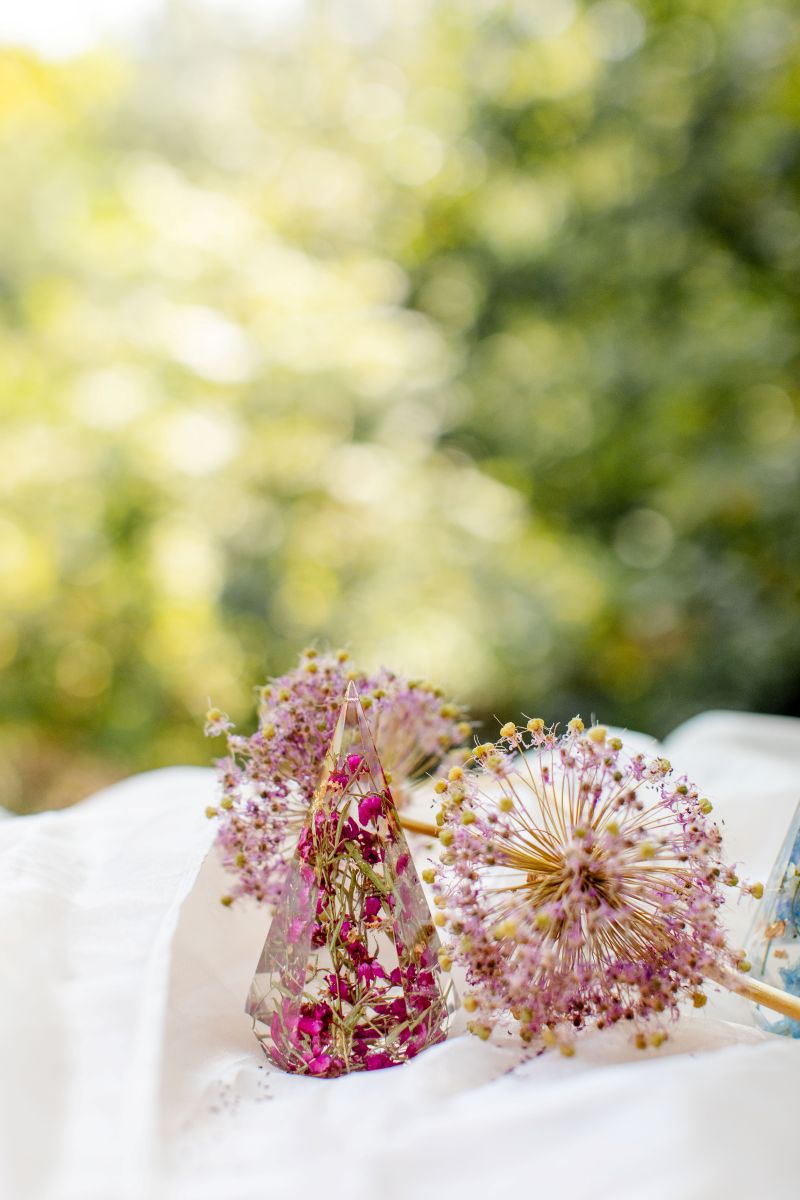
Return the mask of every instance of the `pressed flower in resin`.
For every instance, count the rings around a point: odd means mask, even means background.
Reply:
[[[763,903],[759,908],[749,935],[747,946],[756,977],[772,985],[785,988],[796,997],[800,997],[800,804],[798,806],[768,881]],[[782,1015],[778,1018],[769,1010],[760,1005],[756,1010],[756,1019],[761,1026],[769,1031],[800,1039],[800,1019]]]
[[[451,990],[438,965],[439,941],[355,687],[351,681],[339,715],[321,777],[308,811],[246,1003],[258,1038],[268,1058],[285,1071],[325,1078],[352,1071],[380,1069],[402,1063],[445,1037]]]

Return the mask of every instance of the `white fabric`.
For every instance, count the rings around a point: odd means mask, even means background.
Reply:
[[[267,916],[254,906],[225,909],[217,902],[226,882],[210,848],[214,825],[202,815],[216,792],[211,770],[176,768],[143,775],[111,788],[69,811],[0,822],[0,953],[0,1195],[6,1200],[287,1200],[318,1194],[351,1200],[442,1197],[550,1196],[565,1200],[701,1200],[795,1194],[798,1164],[795,1140],[800,1043],[763,1034],[753,1026],[747,1002],[723,994],[681,1020],[664,1050],[643,1053],[631,1047],[626,1030],[585,1034],[573,1060],[550,1054],[521,1064],[514,1043],[486,1044],[460,1032],[401,1068],[327,1081],[288,1077],[267,1066],[241,1007],[267,927]],[[664,744],[670,759],[706,789],[724,826],[731,854],[749,877],[766,877],[800,793],[800,720],[710,713],[685,725]],[[745,905],[731,908],[733,936],[742,940],[750,914]]]

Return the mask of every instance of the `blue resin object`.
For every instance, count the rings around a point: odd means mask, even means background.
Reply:
[[[747,941],[748,956],[752,964],[754,977],[800,997],[800,806],[799,804],[779,856],[774,866]],[[759,1025],[770,1032],[800,1039],[800,1021],[784,1017],[777,1018],[759,1005],[754,1012]]]

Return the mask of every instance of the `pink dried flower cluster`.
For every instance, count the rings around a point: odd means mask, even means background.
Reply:
[[[217,763],[222,795],[219,804],[206,811],[219,822],[218,843],[226,867],[236,876],[225,904],[245,894],[271,904],[280,900],[289,859],[316,787],[348,683],[355,680],[379,753],[393,784],[394,797],[401,806],[412,782],[451,755],[472,731],[460,707],[444,700],[442,690],[428,683],[406,679],[383,668],[371,674],[352,668],[346,651],[320,654],[313,649],[305,650],[296,669],[271,680],[260,692],[258,731],[249,737],[235,733],[228,716],[214,708],[207,715],[206,733],[210,736],[227,735],[228,755]]]
[[[740,884],[733,869],[722,862],[720,832],[709,816],[711,805],[686,778],[674,778],[668,761],[625,751],[622,742],[598,726],[587,731],[576,717],[561,737],[537,718],[525,726],[503,725],[499,742],[478,746],[467,770],[457,766],[436,786],[442,797],[442,863],[429,871],[439,911],[435,920],[450,935],[445,957],[464,966],[470,990],[463,1003],[472,1014],[471,1031],[486,1039],[499,1017],[512,1013],[524,1043],[540,1039],[571,1054],[573,1034],[591,1022],[601,1028],[622,1021],[632,1022],[637,1046],[657,1045],[666,1038],[665,1018],[676,1015],[679,999],[688,994],[699,1007],[704,1003],[703,980],[750,968],[743,958],[729,949],[719,916],[724,886]],[[761,884],[742,889],[760,896]]]

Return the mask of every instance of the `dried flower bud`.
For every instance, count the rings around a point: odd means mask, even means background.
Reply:
[[[478,1022],[469,1022],[467,1027],[469,1032],[476,1036],[480,1039],[486,1041],[491,1036],[491,1027],[485,1024]]]

